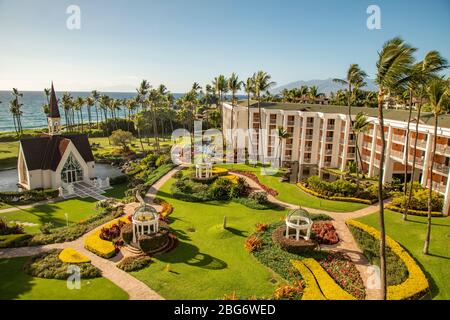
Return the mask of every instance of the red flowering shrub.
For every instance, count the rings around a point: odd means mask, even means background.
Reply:
[[[303,287],[301,282],[300,281],[296,281],[293,286],[289,284],[287,285],[283,285],[277,288],[274,293],[274,299],[279,300],[298,300],[303,291]]]
[[[236,170],[231,170],[228,172],[239,174],[247,177],[252,180],[256,183],[266,192],[270,195],[275,197],[276,196],[278,195],[278,192],[275,190],[261,183],[256,175],[252,173],[244,171]]]
[[[267,230],[268,226],[267,224],[259,223],[258,223],[254,226],[256,227],[256,231],[259,232],[263,232]]]
[[[337,233],[332,223],[324,221],[317,221],[319,222],[314,222],[312,226],[312,230],[314,234],[314,237],[319,244],[333,245],[339,242],[339,238]]]
[[[320,264],[327,272],[340,286],[342,288],[355,297],[361,300],[365,299],[365,287],[362,279],[355,265],[346,254],[340,253],[332,252],[325,258],[319,259],[317,260]]]
[[[246,239],[245,246],[246,250],[251,253],[252,252],[256,251],[262,248],[263,244],[262,240],[257,237],[256,235],[253,235]]]
[[[125,224],[126,223],[120,220],[119,220],[117,224],[113,224],[110,228],[105,228],[105,227],[101,229],[100,236],[101,239],[109,241],[112,241],[120,236],[121,229]]]

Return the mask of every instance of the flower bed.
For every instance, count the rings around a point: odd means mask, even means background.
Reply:
[[[0,248],[9,248],[20,247],[28,245],[29,242],[32,237],[32,235],[26,234],[11,234],[7,235],[0,235]]]
[[[162,209],[160,213],[159,213],[160,215],[163,219],[168,217],[173,211],[173,207],[170,203],[165,200],[161,198],[155,198],[154,201],[154,203],[159,205],[162,206]]]
[[[40,189],[36,190],[30,190],[11,192],[0,192],[0,201],[9,204],[26,204],[41,201],[47,200],[58,197],[60,191],[53,189]]]
[[[297,260],[292,260],[291,262],[295,269],[299,271],[304,281],[304,287],[303,291],[302,300],[326,300],[325,296],[323,295],[315,278],[311,271],[301,261]]]
[[[61,261],[65,263],[74,263],[72,264],[86,263],[90,262],[90,259],[72,248],[65,248],[60,252],[59,256],[58,256]]]
[[[120,269],[127,272],[137,271],[142,269],[148,266],[152,261],[150,257],[146,255],[141,255],[137,256],[132,256],[124,258],[123,260],[119,262],[116,266]]]
[[[428,216],[428,211],[422,211],[418,210],[408,209],[408,215],[421,216]],[[385,208],[395,212],[401,213],[403,214],[404,213],[404,209],[399,207],[392,204],[387,204],[386,203]],[[434,217],[443,217],[443,213],[441,212],[431,212],[431,215]]]
[[[311,258],[307,258],[301,261],[308,267],[314,276],[322,292],[326,299],[331,300],[356,300],[356,298],[341,288],[330,276],[315,259]]]
[[[229,171],[227,169],[218,167],[213,167],[211,172],[212,172],[213,175],[221,176],[225,176],[228,175]]]
[[[337,233],[332,223],[324,221],[317,221],[319,222],[314,222],[312,226],[313,236],[316,241],[320,244],[332,245],[337,243],[339,242],[339,238]]]
[[[272,236],[272,241],[281,247],[280,248],[290,253],[297,254],[301,254],[315,250],[317,247],[317,243],[311,239],[307,241],[302,238],[297,240],[290,238],[286,238],[285,235],[286,229],[286,225],[282,225],[273,231]]]
[[[275,190],[261,183],[256,175],[252,173],[244,171],[236,170],[232,170],[228,171],[231,173],[235,173],[241,175],[242,175],[252,180],[256,183],[258,184],[258,186],[268,193],[270,195],[275,197],[278,196],[278,191]]]
[[[94,231],[91,235],[87,236],[84,242],[85,248],[90,251],[101,257],[108,259],[112,257],[116,254],[116,247],[112,241],[103,240],[100,237],[102,230],[106,228],[110,228],[114,225],[119,223],[120,220],[125,223],[129,223],[128,217],[123,217],[112,221],[106,225],[100,230]]]
[[[328,200],[341,201],[358,203],[370,205],[375,203],[378,201],[376,200],[370,200],[351,197],[330,196],[326,196],[318,193],[308,188],[301,183],[297,183],[297,186],[303,191],[309,194],[317,197],[320,198]]]
[[[429,292],[429,284],[427,279],[420,267],[419,267],[415,261],[403,247],[394,240],[388,236],[386,236],[386,244],[399,258],[406,266],[408,273],[408,278],[403,282],[397,285],[388,286],[387,291],[387,297],[391,300],[401,300],[416,299],[420,298]],[[354,220],[347,220],[347,225],[365,232],[375,239],[379,241],[380,237],[380,232],[376,229]]]

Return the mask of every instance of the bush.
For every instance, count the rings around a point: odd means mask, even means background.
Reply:
[[[261,204],[254,200],[247,197],[242,197],[238,198],[234,198],[233,201],[250,208],[252,209],[259,210],[282,210],[284,209],[280,206],[276,204],[270,202],[264,203],[266,204]]]
[[[71,264],[62,262],[59,258],[59,254],[61,253],[61,250],[54,250],[49,252],[41,254],[37,256],[31,257],[27,262],[24,267],[24,271],[31,276],[48,279],[58,279],[62,280],[68,278],[70,274],[68,274],[68,268]],[[82,279],[87,279],[100,277],[101,275],[99,270],[89,263],[81,263],[76,265],[80,268],[80,275]]]
[[[11,226],[8,225],[7,222],[0,218],[0,235],[20,234],[22,234],[24,233],[23,227],[21,225],[15,224]]]
[[[268,224],[261,223],[257,223],[255,226],[256,230],[256,232],[265,232],[267,230],[268,226]]]
[[[300,281],[296,281],[293,286],[289,284],[280,286],[275,290],[274,295],[274,299],[277,300],[299,300],[303,291],[303,288]]]
[[[124,258],[122,261],[117,264],[117,267],[122,270],[128,272],[137,271],[142,269],[148,266],[152,261],[150,257],[146,255],[142,255],[138,256],[132,256]]]
[[[428,201],[429,189],[421,187],[413,189],[413,193],[411,198],[410,209],[420,211],[428,211]],[[432,196],[431,206],[433,212],[442,212],[443,206],[443,197],[438,193],[433,191]],[[392,203],[395,207],[405,208],[408,200],[409,192],[406,196],[402,193],[396,193],[393,198]]]
[[[263,241],[260,239],[255,235],[251,235],[250,237],[246,239],[245,245],[245,249],[250,253],[260,250],[263,246]]]
[[[428,211],[424,211],[409,209],[408,211],[408,215],[421,216],[428,216]],[[392,204],[389,204],[385,205],[385,208],[395,212],[402,213],[403,215],[404,211],[404,208],[401,208]],[[443,213],[441,212],[431,212],[431,216],[436,217],[443,217]]]
[[[150,153],[152,154],[149,154],[144,158],[141,160],[141,164],[147,167],[157,167],[156,164],[157,159],[158,161],[159,155],[157,154]]]
[[[29,203],[42,201],[51,199],[59,196],[59,191],[54,189],[37,189],[33,190],[29,190],[13,192],[0,192],[0,202],[8,203],[21,204],[25,204]]]
[[[252,180],[256,183],[258,184],[258,186],[269,194],[275,197],[278,195],[278,192],[275,190],[261,183],[256,175],[250,172],[243,171],[237,170],[231,170],[228,172],[232,173],[236,173],[244,176]]]
[[[72,264],[86,263],[90,262],[90,259],[72,248],[65,248],[60,252],[58,257],[62,262]]]
[[[50,222],[46,222],[48,223],[44,223],[40,228],[41,233],[46,234],[50,234],[52,229],[54,228],[54,224]]]
[[[155,233],[148,235],[143,235],[139,236],[138,240],[139,246],[142,251],[146,253],[151,253],[160,249],[166,245],[169,240],[168,234],[164,232],[157,232],[159,233]]]
[[[315,196],[319,198],[336,201],[352,202],[356,203],[360,203],[370,205],[374,203],[374,200],[369,200],[357,198],[349,197],[328,196],[319,193],[308,188],[301,183],[297,183],[297,186],[303,191],[311,195]]]
[[[173,176],[173,178],[177,179],[181,179],[183,176],[183,175],[182,171],[177,171]]]
[[[0,235],[0,248],[10,248],[26,246],[28,245],[30,240],[32,236],[28,234],[10,234],[8,235]]]
[[[122,175],[120,176],[114,177],[110,179],[110,184],[111,186],[124,184],[128,182],[128,176],[126,175]]]
[[[284,224],[273,231],[272,236],[272,241],[277,244],[285,251],[295,254],[304,254],[305,252],[309,252],[317,248],[317,243],[311,239],[307,241],[302,238],[298,240],[293,239],[285,237],[286,227]]]
[[[211,197],[216,200],[226,200],[230,199],[230,195],[231,187],[232,183],[227,179],[222,178],[218,178],[212,185],[210,189]]]
[[[266,192],[262,191],[254,191],[249,194],[249,199],[251,199],[255,201],[259,204],[266,204],[268,201],[268,197]]]
[[[127,244],[131,243],[133,239],[133,225],[130,223],[128,223],[121,228],[121,236],[123,241]]]
[[[339,242],[339,238],[337,233],[334,227],[330,222],[325,222],[322,221],[318,222],[314,222],[312,226],[313,235],[312,237],[320,244],[332,245],[337,243]]]

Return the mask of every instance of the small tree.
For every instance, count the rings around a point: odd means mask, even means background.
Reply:
[[[115,131],[114,131],[110,137],[112,144],[116,146],[121,146],[124,152],[126,152],[130,150],[129,145],[133,140],[134,138],[131,132],[125,131],[124,131],[120,129]]]

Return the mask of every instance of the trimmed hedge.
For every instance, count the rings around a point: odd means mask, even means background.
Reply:
[[[311,195],[327,200],[350,202],[365,204],[370,205],[371,205],[377,202],[377,200],[370,200],[357,198],[349,197],[345,197],[331,196],[331,197],[320,194],[306,187],[301,183],[297,183],[297,186],[303,191]]]
[[[306,252],[310,252],[316,249],[318,245],[316,241],[312,240],[307,241],[302,238],[298,241],[294,239],[289,238],[285,238],[286,226],[279,226],[272,234],[272,241],[280,246],[284,250],[290,253],[297,254],[303,254]]]
[[[142,255],[138,256],[132,256],[124,258],[123,260],[119,262],[116,266],[120,269],[127,272],[137,271],[142,269],[148,266],[152,261],[150,257],[146,255]]]
[[[425,275],[419,266],[404,248],[394,240],[388,236],[386,236],[386,245],[403,263],[406,266],[408,275],[406,280],[399,284],[387,286],[387,298],[391,300],[408,300],[419,299],[428,294],[430,290],[428,281]],[[370,237],[378,241],[379,243],[380,236],[380,232],[374,228],[354,220],[349,220],[346,222],[350,229],[356,229],[365,233]]]
[[[298,260],[292,260],[291,262],[294,268],[299,271],[301,275],[305,282],[305,286],[303,291],[302,300],[326,300],[325,296],[323,295],[315,278],[312,272],[308,269],[304,263]]]
[[[408,209],[408,215],[419,216],[428,216],[428,211],[422,211],[418,210]],[[404,213],[404,209],[396,206],[392,204],[387,204],[386,203],[385,208],[395,212],[401,213],[403,214]],[[442,217],[444,216],[442,212],[431,212],[431,216],[436,217]]]
[[[72,248],[65,248],[60,252],[58,257],[62,262],[72,264],[87,263],[91,262],[89,258],[80,253],[76,250]]]
[[[143,235],[139,236],[138,240],[139,246],[142,251],[146,253],[151,253],[156,251],[162,248],[168,243],[169,239],[168,234],[165,232],[157,232],[159,233],[155,233],[148,235]]]
[[[58,197],[59,191],[55,189],[38,189],[34,190],[30,190],[11,192],[0,192],[0,202],[9,203],[19,204],[23,204],[47,200]]]
[[[31,235],[27,234],[12,234],[8,235],[0,235],[0,248],[9,248],[20,247],[28,245],[29,241],[32,237]]]

